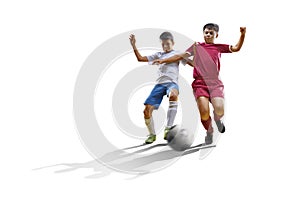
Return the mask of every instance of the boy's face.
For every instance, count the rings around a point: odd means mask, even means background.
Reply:
[[[161,44],[162,44],[163,51],[168,52],[172,50],[173,50],[174,42],[170,39],[166,39],[168,40],[161,40]]]
[[[207,29],[207,27],[203,32],[205,43],[212,44],[214,43],[214,39],[218,37],[218,34],[215,30],[211,29]]]

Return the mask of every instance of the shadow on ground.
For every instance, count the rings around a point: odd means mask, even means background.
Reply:
[[[44,169],[49,168],[63,167],[63,169],[55,170],[54,173],[63,173],[75,171],[81,169],[89,169],[94,170],[92,174],[85,177],[86,178],[99,178],[107,176],[116,171],[132,174],[133,176],[128,179],[133,179],[138,177],[153,172],[148,169],[160,162],[166,162],[166,160],[170,164],[174,163],[178,158],[197,152],[200,150],[205,150],[209,153],[213,147],[217,147],[215,145],[207,146],[205,144],[201,144],[191,147],[185,151],[181,152],[175,151],[169,148],[165,148],[161,151],[143,155],[140,154],[155,148],[168,146],[166,143],[161,143],[159,144],[151,145],[151,146],[143,144],[129,147],[108,153],[101,157],[102,158],[92,160],[87,162],[79,163],[62,163],[49,166],[41,167],[33,170],[40,170]],[[123,153],[127,150],[136,150],[130,153]],[[101,163],[107,163],[110,167],[113,163],[113,168],[105,166],[106,165]],[[137,157],[133,155],[140,155]],[[123,169],[125,170],[118,170]]]

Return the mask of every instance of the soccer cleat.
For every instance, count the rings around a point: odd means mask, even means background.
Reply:
[[[145,141],[146,144],[150,144],[154,142],[156,139],[156,135],[152,134],[151,133]]]
[[[177,125],[174,125],[170,127],[166,127],[164,131],[164,140],[165,140],[169,139],[167,138],[169,131],[175,127]]]
[[[170,131],[170,128],[166,127],[164,131],[164,140],[167,140],[167,136],[169,131]]]
[[[208,145],[212,144],[213,142],[213,134],[207,134],[207,136],[205,138],[205,144]]]
[[[220,133],[224,133],[225,131],[225,127],[222,121],[221,120],[217,120],[219,121],[216,121],[216,124]]]

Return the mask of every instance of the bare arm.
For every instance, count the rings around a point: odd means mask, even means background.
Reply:
[[[240,27],[240,31],[241,33],[240,38],[237,44],[233,46],[230,47],[230,50],[233,52],[238,52],[241,48],[243,44],[246,32],[246,27]]]
[[[143,56],[141,55],[136,47],[136,42],[135,35],[131,34],[129,38],[130,42],[130,44],[131,44],[134,51],[136,57],[139,62],[148,62],[148,58],[145,56]]]
[[[161,64],[166,63],[166,64],[180,61],[181,60],[190,56],[187,52],[184,53],[176,55],[173,56],[162,60],[158,59],[153,61],[153,64]]]
[[[194,67],[194,63],[193,60],[192,60],[188,58],[186,60],[188,65],[191,65],[189,66]]]

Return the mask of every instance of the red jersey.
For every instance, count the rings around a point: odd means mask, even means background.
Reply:
[[[230,46],[231,45],[223,44],[211,44],[201,43],[197,42],[199,43],[194,44],[186,50],[191,56],[194,56],[194,66],[193,77],[196,79],[218,79],[220,68],[220,63],[221,53],[231,53]]]

